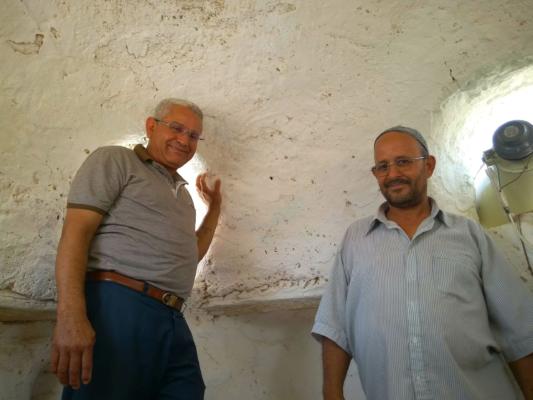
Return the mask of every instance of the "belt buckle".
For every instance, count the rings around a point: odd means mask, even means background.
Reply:
[[[178,307],[176,307],[179,297],[169,292],[165,292],[162,297],[161,299],[163,303],[164,304],[168,306],[176,309]]]

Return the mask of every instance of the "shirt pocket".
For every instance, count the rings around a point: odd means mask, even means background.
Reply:
[[[434,286],[439,292],[445,296],[453,297],[462,302],[468,302],[475,296],[479,295],[481,281],[477,267],[469,257],[458,255],[437,255],[432,256],[432,277]]]

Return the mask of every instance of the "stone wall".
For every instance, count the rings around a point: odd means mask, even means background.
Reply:
[[[198,343],[208,386],[207,398],[301,399],[320,398],[319,348],[308,335],[314,309],[344,231],[353,219],[372,213],[382,199],[370,173],[372,137],[384,128],[400,123],[415,126],[427,134],[441,161],[432,194],[454,211],[472,216],[472,177],[456,166],[458,139],[451,128],[455,108],[440,107],[452,94],[467,91],[488,76],[522,68],[531,62],[526,56],[533,54],[533,10],[527,2],[516,0],[472,2],[430,0],[426,1],[276,0],[49,1],[6,0],[0,18],[0,158],[0,320],[0,337],[2,349],[0,383],[10,391],[6,399],[52,398],[57,387],[46,370],[45,356],[55,293],[53,266],[70,180],[86,155],[99,146],[143,142],[143,121],[159,98],[180,96],[195,101],[204,108],[206,141],[199,146],[197,163],[222,178],[225,198],[222,220],[210,253],[200,268],[190,310],[203,309],[189,315]],[[24,342],[26,333],[34,335],[31,347]],[[358,393],[356,378],[350,382],[354,396]]]

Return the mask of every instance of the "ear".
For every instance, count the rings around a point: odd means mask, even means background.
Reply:
[[[427,176],[429,179],[432,175],[435,169],[436,164],[436,160],[434,156],[430,155],[429,155],[425,162],[427,172]]]
[[[149,139],[150,139],[154,131],[156,126],[156,122],[154,118],[153,117],[149,117],[146,119],[145,126],[146,134],[148,138]]]

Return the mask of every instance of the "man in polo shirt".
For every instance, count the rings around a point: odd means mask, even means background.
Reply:
[[[343,399],[343,385],[351,357],[356,362],[364,391],[368,400],[420,400],[425,399],[508,400],[521,398],[506,370],[504,359],[508,362],[527,400],[533,399],[533,295],[521,281],[479,225],[473,221],[440,210],[435,201],[427,196],[427,182],[435,169],[436,159],[429,154],[426,142],[419,132],[410,128],[399,126],[383,131],[377,138],[374,146],[375,166],[371,169],[386,200],[376,215],[357,221],[348,228],[331,274],[331,278],[322,298],[312,331],[315,337],[322,342],[324,378],[324,399],[329,400]]]
[[[146,120],[147,148],[139,145],[133,150],[118,146],[102,147],[93,152],[79,169],[73,181],[69,195],[66,215],[56,261],[56,277],[58,292],[57,323],[54,334],[52,354],[52,369],[65,386],[62,399],[203,399],[204,387],[194,342],[181,312],[182,302],[190,295],[198,262],[207,252],[217,226],[221,205],[220,180],[211,189],[206,183],[206,175],[200,175],[196,182],[197,189],[208,205],[208,212],[200,228],[195,232],[195,209],[184,180],[176,171],[194,156],[202,131],[202,111],[195,105],[185,100],[165,99],[157,106],[153,115]]]

